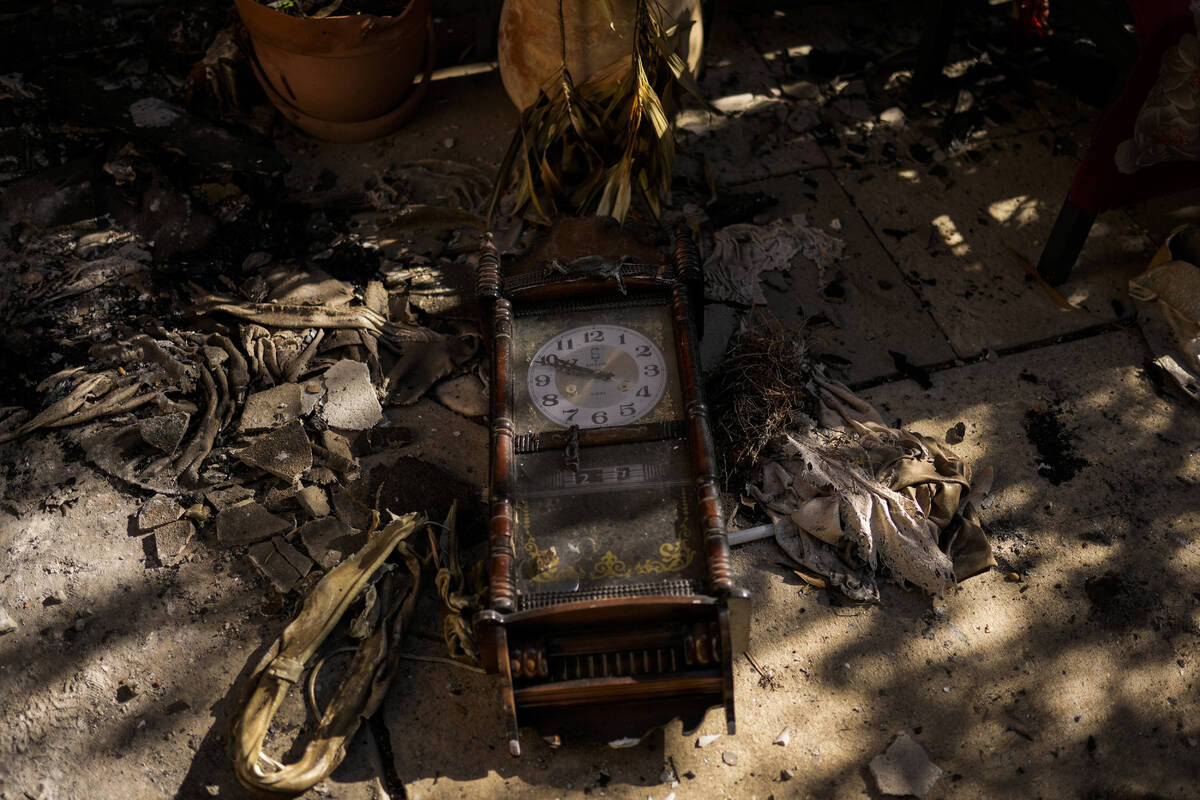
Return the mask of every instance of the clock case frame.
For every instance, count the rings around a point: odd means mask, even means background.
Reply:
[[[732,660],[748,646],[750,594],[734,585],[716,470],[709,415],[702,391],[697,332],[703,297],[703,280],[697,248],[685,225],[675,228],[673,255],[656,263],[619,263],[620,279],[594,273],[559,273],[543,267],[508,276],[502,275],[499,256],[489,234],[482,245],[476,277],[476,291],[490,357],[489,604],[474,620],[484,669],[499,676],[510,753],[520,755],[519,726],[528,724],[547,737],[567,735],[606,741],[641,738],[646,732],[680,718],[686,733],[697,728],[710,708],[723,707],[728,733],[735,733]],[[678,438],[687,442],[704,571],[702,587],[681,593],[660,590],[562,595],[551,602],[520,608],[514,544],[520,495],[516,473],[517,451],[565,449],[570,438],[567,430],[517,436],[512,386],[514,313],[527,306],[649,302],[655,297],[670,309],[684,424],[636,424],[578,430],[579,453],[589,448]]]

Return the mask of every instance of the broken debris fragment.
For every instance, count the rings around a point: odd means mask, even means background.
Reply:
[[[138,421],[138,429],[143,441],[168,455],[173,455],[177,449],[185,434],[190,420],[190,414],[183,411],[148,417]]]
[[[313,562],[281,537],[276,536],[270,540],[253,545],[249,550],[248,557],[253,564],[274,587],[278,591],[282,594],[291,590],[299,580],[311,570]]]
[[[164,495],[156,495],[143,504],[136,517],[136,525],[139,532],[145,533],[177,520],[184,514],[184,508],[172,498]]]
[[[295,498],[299,505],[308,515],[314,519],[326,517],[330,514],[330,507],[326,491],[318,486],[307,486],[296,493]]]
[[[271,513],[259,503],[252,501],[220,511],[216,519],[216,534],[219,544],[232,546],[250,544],[270,537],[288,530],[292,527],[288,521]]]
[[[14,631],[19,627],[17,623],[5,608],[0,607],[0,636]]]
[[[294,420],[281,428],[261,435],[254,439],[249,446],[237,452],[238,459],[250,466],[258,468],[289,481],[294,480],[313,465],[313,454],[311,444],[300,420]]]
[[[150,536],[154,554],[160,564],[164,566],[173,566],[181,560],[185,549],[195,534],[195,525],[190,521],[183,518],[155,529]]]
[[[299,529],[300,540],[309,554],[322,568],[330,569],[338,564],[349,554],[357,551],[366,541],[365,535],[354,530],[337,518],[327,516],[306,524]]]
[[[905,733],[901,733],[884,753],[871,760],[869,766],[882,794],[923,797],[927,793],[942,774],[942,770],[931,762],[922,746]]]
[[[302,389],[297,383],[286,383],[270,389],[247,396],[240,427],[244,433],[257,433],[280,427],[298,418],[302,412]]]
[[[254,497],[254,492],[246,486],[236,485],[227,488],[211,490],[205,494],[205,499],[219,511],[239,504]]]
[[[367,364],[343,358],[325,372],[326,396],[322,414],[326,422],[332,427],[350,430],[364,430],[375,426],[382,418],[382,409],[370,378],[370,371]]]

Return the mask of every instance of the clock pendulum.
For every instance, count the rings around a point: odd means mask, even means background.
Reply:
[[[491,361],[489,605],[474,621],[485,668],[500,675],[510,751],[519,755],[519,725],[531,726],[544,736],[578,736],[608,741],[635,738],[678,717],[687,731],[697,728],[710,707],[723,707],[729,732],[734,733],[732,659],[747,646],[750,607],[749,594],[733,586],[707,412],[700,385],[695,312],[703,301],[699,259],[689,231],[677,227],[673,256],[647,260],[584,258],[591,269],[564,269],[555,259],[504,275],[489,236],[481,249],[476,285]]]

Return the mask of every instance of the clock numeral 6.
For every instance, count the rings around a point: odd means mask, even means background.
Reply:
[[[556,406],[558,403],[558,398],[557,394],[546,394],[541,399],[541,405],[548,407]]]
[[[593,413],[591,417],[593,424],[601,425],[607,423],[608,419],[607,413],[604,411],[598,411]]]

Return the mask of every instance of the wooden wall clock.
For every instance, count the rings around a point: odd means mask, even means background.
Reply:
[[[474,622],[486,668],[499,673],[511,752],[519,754],[518,726],[531,725],[543,736],[631,739],[680,717],[686,732],[697,728],[709,708],[724,707],[728,732],[734,733],[732,659],[747,646],[750,606],[748,593],[733,586],[708,415],[701,391],[696,318],[703,294],[697,250],[686,228],[678,228],[672,257],[543,259],[522,271],[504,275],[490,237],[482,247],[476,285],[491,355],[490,552],[490,604]]]

